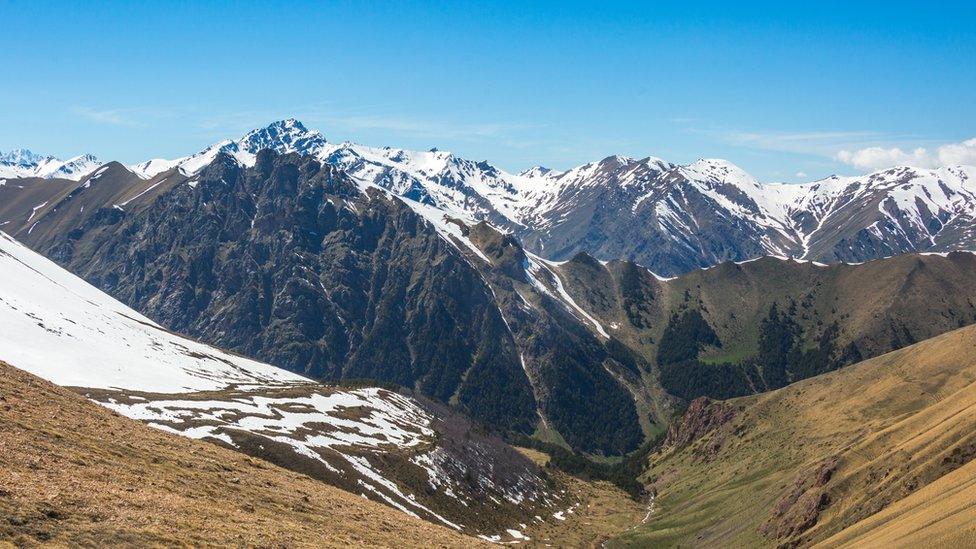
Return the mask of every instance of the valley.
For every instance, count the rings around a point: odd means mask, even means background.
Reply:
[[[973,401],[976,361],[976,328],[966,327],[884,355],[765,394],[726,401],[694,403],[683,420],[675,424],[660,451],[651,456],[650,467],[643,476],[657,494],[652,520],[617,540],[622,544],[701,545],[801,545],[847,546],[898,540],[898,545],[962,542],[972,538],[972,526],[963,526],[973,504],[971,491],[950,489],[952,498],[936,505],[932,495],[939,485],[967,486],[971,476]]]
[[[688,165],[615,156],[562,173],[537,168],[517,176],[440,151],[419,152],[333,143],[291,118],[178,160],[97,164],[62,178],[25,152],[0,188],[0,359],[165,434],[202,441],[262,464],[463,536],[443,539],[444,546],[481,542],[567,546],[688,545],[803,546],[900,539],[959,540],[970,500],[948,483],[968,483],[970,455],[964,424],[976,298],[970,167],[893,171],[790,187],[762,184],[727,162],[707,160]],[[141,530],[96,536],[150,536],[176,535]],[[80,540],[72,527],[42,534]],[[40,530],[14,529],[5,536],[35,536]],[[954,496],[942,506],[930,503],[947,490]]]
[[[976,85],[976,3],[656,2],[167,2],[2,0],[3,54],[0,109],[0,549],[69,548],[626,548],[859,549],[976,548],[976,115],[971,91]]]

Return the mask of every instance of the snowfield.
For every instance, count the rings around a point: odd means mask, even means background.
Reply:
[[[42,178],[59,178],[75,180],[79,180],[103,164],[94,156],[89,154],[81,155],[66,160],[62,160],[52,156],[44,156],[36,154],[26,149],[16,149],[7,153],[0,153],[0,177],[13,178],[37,177]]]
[[[106,389],[123,389],[161,393],[176,393],[222,389],[232,385],[265,385],[275,383],[308,382],[305,378],[259,362],[239,357],[171,333],[43,257],[25,247],[4,233],[0,233],[0,359],[60,385]]]

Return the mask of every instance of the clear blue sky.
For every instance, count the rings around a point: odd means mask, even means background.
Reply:
[[[435,3],[397,2],[26,2],[0,0],[0,46],[3,56],[0,91],[0,151],[22,146],[63,157],[86,152],[127,162],[189,154],[210,143],[284,117],[295,116],[333,140],[424,149],[435,146],[516,171],[536,164],[564,168],[615,153],[688,162],[701,157],[725,157],[762,179],[791,181],[865,170],[836,160],[837,152],[873,146],[928,149],[976,137],[976,9],[972,3],[816,2],[806,8],[776,3],[697,2],[692,6],[586,2]]]

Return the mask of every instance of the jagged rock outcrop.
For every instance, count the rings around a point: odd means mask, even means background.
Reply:
[[[760,533],[771,539],[784,540],[783,545],[788,546],[797,545],[793,539],[815,525],[820,515],[831,502],[827,486],[840,463],[839,456],[832,456],[819,463],[810,470],[799,475],[773,509],[770,518],[759,529]]]
[[[662,445],[662,449],[680,449],[690,445],[732,420],[736,414],[736,409],[728,403],[714,401],[704,397],[700,397],[691,401],[686,411],[680,420],[670,425],[665,439]],[[718,450],[710,445],[706,452],[713,454]]]

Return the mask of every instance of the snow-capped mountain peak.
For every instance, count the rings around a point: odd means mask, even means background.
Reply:
[[[210,163],[220,153],[229,154],[244,166],[253,166],[258,152],[264,149],[270,149],[280,154],[295,153],[317,157],[329,144],[319,131],[309,130],[299,121],[293,118],[273,122],[265,127],[250,131],[237,140],[222,140],[193,155],[172,160],[160,159],[151,159],[128,167],[140,177],[148,179],[164,171],[177,167],[185,174],[194,174]]]
[[[543,177],[553,172],[553,170],[549,168],[542,166],[534,166],[534,167],[521,171],[517,175],[521,177],[526,177],[530,178],[539,177]]]
[[[11,178],[25,177],[58,178],[78,180],[99,167],[103,164],[94,156],[90,154],[80,155],[64,161],[52,156],[48,156],[37,154],[28,149],[19,148],[5,153],[0,153],[0,177]]]
[[[317,131],[310,131],[299,121],[293,118],[274,122],[266,127],[248,132],[237,144],[241,150],[254,154],[263,149],[272,149],[279,153],[287,153],[314,154],[318,152],[325,146],[327,142],[323,135]]]
[[[695,179],[732,184],[742,186],[755,186],[759,185],[757,180],[740,167],[726,160],[710,158],[711,159],[701,159],[681,168],[682,173],[691,179]]]
[[[50,156],[46,157],[35,153],[28,149],[22,148],[17,148],[5,153],[0,152],[0,163],[25,167],[35,165],[45,160],[55,158]]]

